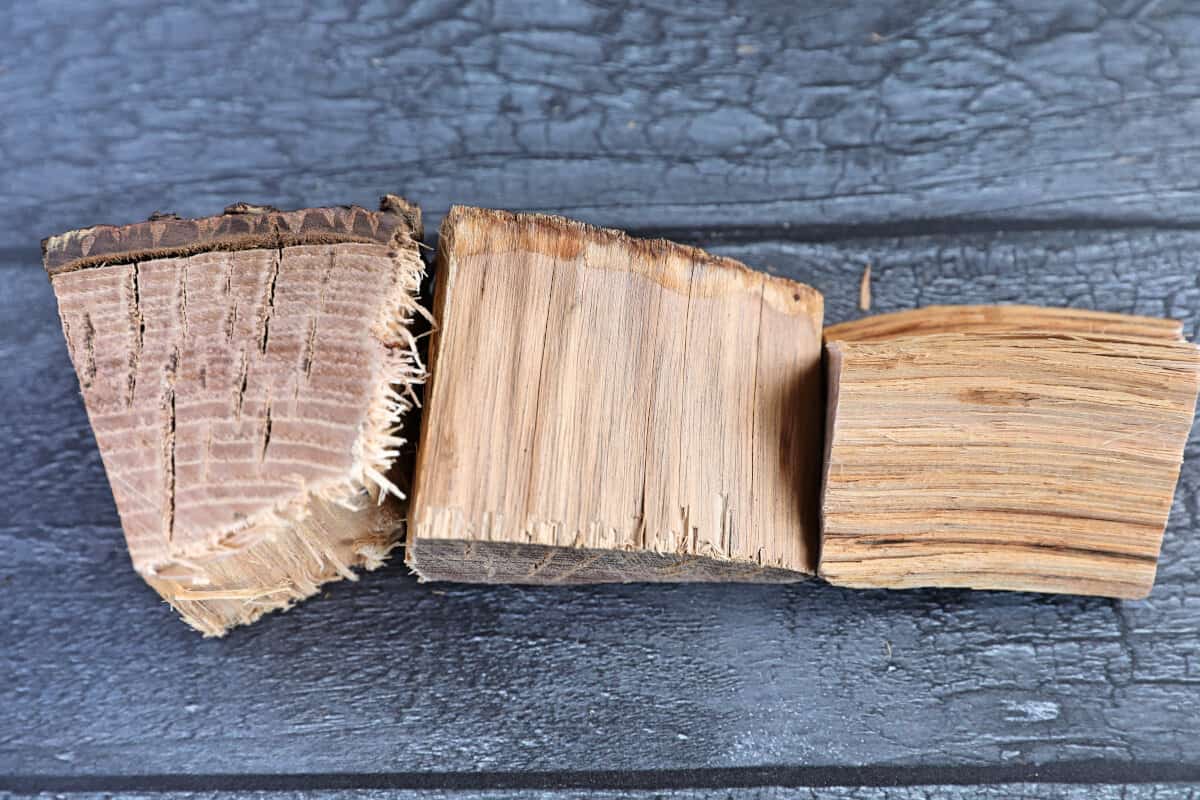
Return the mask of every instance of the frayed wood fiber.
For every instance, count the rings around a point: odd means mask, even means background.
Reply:
[[[322,582],[354,577],[354,568],[375,568],[397,542],[399,489],[388,474],[404,440],[399,433],[425,372],[411,330],[424,266],[417,252],[419,210],[389,195],[377,213],[354,207],[284,212],[242,205],[202,221],[160,217],[123,228],[97,227],[49,239],[43,246],[69,349],[136,569],[194,628],[213,636],[315,593]]]

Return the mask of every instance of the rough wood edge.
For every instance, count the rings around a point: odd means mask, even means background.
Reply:
[[[745,281],[763,280],[767,290],[766,299],[781,311],[823,316],[824,300],[822,293],[807,284],[752,268],[734,259],[710,253],[700,248],[660,238],[650,239],[633,237],[621,230],[601,227],[565,217],[534,212],[519,212],[459,205],[454,205],[443,220],[439,233],[438,262],[442,264],[442,253],[449,249],[443,242],[454,242],[454,231],[458,226],[482,223],[525,227],[539,230],[544,236],[521,235],[518,244],[525,249],[538,251],[537,245],[549,241],[556,249],[547,254],[566,260],[576,257],[587,243],[622,246],[642,256],[651,264],[671,256],[681,258],[734,275]],[[667,288],[680,289],[668,274],[646,274]],[[465,256],[474,255],[475,250],[460,253]]]
[[[1011,305],[958,305],[934,306],[871,316],[826,327],[823,334],[825,342],[841,341],[854,342],[881,341],[895,338],[943,333],[961,333],[1004,330],[1070,332],[1095,336],[1117,336],[1123,339],[1140,338],[1159,340],[1182,340],[1182,324],[1175,320],[1072,308],[1062,308],[1015,304]]]
[[[379,506],[359,494],[339,496],[331,492],[305,494],[279,511],[258,515],[246,533],[245,542],[233,547],[215,547],[200,557],[167,562],[154,571],[138,571],[180,616],[184,622],[207,637],[222,637],[233,627],[252,623],[271,611],[285,611],[318,592],[323,584],[340,579],[358,581],[355,569],[374,570],[383,565],[391,551],[399,545],[400,514],[390,501]],[[330,541],[329,531],[349,529],[351,515],[360,518],[367,514],[366,534]],[[358,500],[357,510],[351,510],[350,502]]]
[[[80,229],[49,237],[42,241],[43,265],[51,276],[86,268],[192,255],[203,252],[285,247],[308,244],[362,243],[400,245],[404,240],[419,241],[423,233],[420,209],[400,196],[387,194],[381,198],[378,211],[369,211],[359,206],[348,206],[281,211],[272,207],[237,203],[228,206],[222,214],[198,219],[184,219],[171,214],[155,214],[148,221],[124,226],[103,225]]]
[[[407,542],[405,563],[421,582],[501,583],[545,586],[650,582],[698,582],[794,583],[812,579],[811,574],[775,567],[764,567],[753,561],[740,559],[720,559],[702,555],[681,555],[639,550],[619,550],[509,542],[421,537]]]

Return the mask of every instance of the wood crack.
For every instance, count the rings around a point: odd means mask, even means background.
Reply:
[[[134,345],[129,357],[129,371],[126,390],[126,407],[132,407],[137,385],[137,379],[143,347],[146,327],[142,304],[140,274],[140,262],[134,262],[130,268],[131,327],[134,334]]]
[[[310,320],[308,333],[306,337],[304,350],[302,354],[301,365],[302,371],[306,381],[311,379],[317,327],[317,320],[315,316]]]
[[[165,371],[166,389],[163,407],[165,417],[162,436],[165,453],[164,484],[164,527],[168,546],[173,542],[175,529],[176,491],[176,426],[177,428],[175,382],[178,366],[179,350],[177,345],[168,362]]]
[[[283,257],[283,248],[276,250],[276,256],[269,275],[264,300],[264,314],[262,324],[262,330],[260,342],[260,352],[265,355],[267,351],[270,332],[270,325],[274,312],[275,296],[278,276]]]
[[[682,327],[683,337],[683,345],[681,363],[683,374],[679,376],[679,395],[680,425],[676,459],[677,475],[676,485],[679,491],[683,491],[685,486],[685,466],[687,462],[684,456],[685,446],[684,441],[687,435],[683,428],[685,417],[684,411],[688,408],[687,388],[689,371],[688,355],[691,336],[691,315],[697,265],[694,259],[690,265],[686,308]],[[687,544],[690,537],[690,510],[685,503],[680,506],[681,529],[678,540],[674,544],[674,550],[678,553],[687,552]],[[675,497],[674,502],[679,503],[681,498]]]
[[[758,317],[754,341],[754,364],[751,410],[751,442],[757,442],[759,419],[759,399],[760,377],[759,371],[761,362],[763,319],[765,313],[766,281],[761,279],[759,296]],[[749,487],[747,501],[751,508],[756,508],[755,500],[757,464],[757,456],[752,452],[750,463]],[[729,539],[726,543],[726,553],[732,556],[733,548],[732,524]],[[722,498],[727,506],[727,494]],[[759,560],[761,564],[761,550]],[[752,528],[751,535],[755,534]]]
[[[237,382],[235,388],[235,418],[241,419],[248,383],[249,362],[247,352],[243,349],[241,353],[239,372]]]
[[[264,425],[259,460],[261,464],[266,461],[268,449],[270,444],[272,431],[272,406],[268,400],[264,415]]]
[[[96,378],[97,370],[95,350],[95,341],[96,331],[90,313],[85,312],[83,316],[83,334],[84,356],[85,360],[83,373],[81,375],[81,382],[84,389],[90,388]]]

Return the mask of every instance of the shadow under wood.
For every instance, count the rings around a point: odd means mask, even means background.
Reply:
[[[806,569],[815,574],[818,562],[820,542],[820,510],[825,428],[825,378],[821,362],[817,361],[793,374],[778,385],[766,390],[777,393],[777,397],[767,397],[761,407],[781,409],[780,425],[778,430],[776,479],[785,497],[798,514],[801,525],[793,534],[802,538]]]

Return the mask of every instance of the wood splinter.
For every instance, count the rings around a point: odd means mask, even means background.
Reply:
[[[127,227],[98,226],[53,237],[43,243],[44,261],[56,294],[67,343],[136,569],[192,626],[210,636],[316,593],[320,584],[378,566],[396,542],[398,511],[385,497],[400,493],[387,474],[402,440],[397,433],[424,373],[410,329],[424,266],[418,254],[420,211],[400,198],[387,196],[376,213],[355,206],[289,212],[238,203],[219,216],[189,221],[165,214]]]
[[[1148,595],[1196,403],[1200,358],[1174,321],[1074,310],[995,305],[991,307],[939,307],[872,317],[827,328],[828,414],[820,575],[844,586],[900,588],[930,586],[1020,590],[1138,598]]]
[[[711,580],[782,581],[802,579],[814,569],[822,418],[820,362],[821,295],[810,287],[750,270],[739,263],[666,241],[643,241],[557,217],[455,207],[441,228],[435,317],[437,321],[407,546],[407,561],[423,579],[528,583]]]

